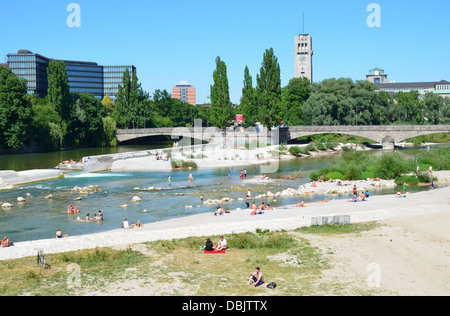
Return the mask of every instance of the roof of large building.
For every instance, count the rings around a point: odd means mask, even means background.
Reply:
[[[413,82],[395,83],[391,82],[385,83],[380,83],[374,84],[380,88],[412,88],[410,89],[419,88],[434,88],[436,85],[441,84],[450,84],[450,82],[446,81],[447,80],[443,80],[439,82]]]
[[[367,75],[387,75],[384,70],[377,67],[371,70],[369,70],[369,74]]]

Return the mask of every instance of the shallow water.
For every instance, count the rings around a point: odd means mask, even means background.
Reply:
[[[213,213],[217,205],[207,206],[200,203],[200,196],[204,195],[204,200],[212,199],[233,198],[235,202],[223,204],[224,209],[246,208],[245,201],[237,201],[238,197],[244,199],[249,188],[254,196],[270,191],[275,193],[287,188],[297,188],[301,185],[310,182],[308,174],[339,159],[338,155],[281,161],[278,172],[269,176],[275,181],[265,184],[240,182],[239,172],[242,167],[232,168],[232,176],[228,179],[228,168],[202,169],[193,171],[194,178],[193,187],[189,188],[188,178],[190,171],[129,172],[71,173],[60,179],[23,185],[13,190],[0,192],[0,202],[8,202],[15,205],[10,209],[0,209],[0,235],[6,235],[15,242],[48,238],[54,238],[58,227],[63,233],[72,236],[100,232],[120,228],[124,218],[131,223],[141,219],[142,224],[183,216],[208,212]],[[257,201],[276,206],[294,204],[302,200],[308,203],[324,199],[323,195],[309,197],[282,197]],[[84,218],[88,212],[92,218],[99,210],[103,211],[105,221],[88,223],[75,221],[77,217]],[[90,185],[98,185],[102,191],[85,195],[70,191],[76,186],[83,187]],[[155,187],[168,188],[167,178],[172,177],[172,190],[154,191],[134,191],[136,187],[142,188]],[[67,212],[68,205],[74,202],[81,214],[69,216]],[[282,180],[282,175],[291,175],[295,173],[299,174],[301,179],[291,180]],[[254,166],[247,166],[248,179],[252,178]],[[134,195],[138,195],[143,201],[135,203],[130,202]],[[387,189],[373,194],[393,193],[396,189]],[[20,204],[16,202],[18,196],[26,197],[26,202]],[[409,187],[410,191],[424,190],[423,187]],[[54,199],[46,199],[47,194],[52,194]],[[338,196],[333,198],[347,198],[351,196]],[[30,193],[33,197],[27,198],[25,193]],[[81,201],[73,201],[81,195]],[[122,204],[127,204],[128,208],[121,207]]]

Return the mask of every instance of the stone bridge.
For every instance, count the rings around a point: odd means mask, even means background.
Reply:
[[[178,137],[186,137],[201,140],[207,142],[211,142],[214,138],[221,137],[247,139],[258,139],[265,138],[272,139],[273,144],[285,142],[301,137],[322,134],[327,134],[331,133],[358,136],[366,138],[382,144],[387,144],[386,147],[396,144],[410,138],[425,135],[450,132],[450,125],[399,125],[377,126],[372,125],[368,126],[296,126],[276,128],[269,132],[258,132],[253,128],[249,128],[244,131],[236,130],[227,130],[226,132],[214,127],[200,127],[188,128],[184,127],[170,128],[125,129],[119,129],[116,135],[119,143],[135,139],[152,136],[172,136],[172,139],[178,139]]]

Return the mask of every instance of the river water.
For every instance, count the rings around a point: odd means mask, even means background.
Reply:
[[[213,213],[217,206],[202,205],[199,196],[204,195],[204,200],[211,199],[233,198],[235,202],[223,204],[224,209],[246,208],[245,201],[238,201],[238,197],[244,199],[249,188],[254,196],[270,191],[275,193],[287,188],[296,188],[310,181],[309,174],[323,166],[339,159],[339,155],[324,156],[281,161],[278,172],[269,176],[275,181],[267,184],[240,182],[239,171],[245,167],[232,168],[232,175],[228,178],[228,168],[199,169],[192,172],[194,176],[193,188],[188,188],[189,171],[131,172],[110,172],[92,173],[76,172],[68,174],[62,179],[40,182],[19,186],[13,190],[0,191],[0,203],[8,202],[15,205],[10,209],[0,209],[0,235],[6,235],[14,242],[50,238],[54,238],[57,228],[69,236],[95,233],[120,228],[124,218],[131,223],[140,220],[143,224],[177,217],[209,212]],[[107,149],[80,150],[56,153],[0,156],[0,169],[21,171],[36,168],[54,167],[61,161],[69,159],[79,160],[84,156],[149,149],[148,145]],[[264,201],[274,206],[298,203],[300,198],[307,203],[323,199],[324,195],[312,197],[284,197]],[[98,185],[102,191],[82,196],[80,201],[74,200],[81,195],[71,190],[76,186],[83,187],[90,185]],[[91,218],[101,210],[104,215],[104,221],[87,223],[75,220],[78,216],[83,220],[88,212]],[[167,178],[172,177],[172,190],[156,191],[134,191],[136,187],[142,188],[155,187],[168,188]],[[67,208],[72,202],[82,212],[78,215],[67,215]],[[296,174],[301,178],[294,180],[283,180],[282,176]],[[252,178],[255,166],[250,165],[246,167],[248,174],[248,179]],[[138,195],[143,201],[135,203],[130,202],[134,195]],[[25,203],[16,203],[19,196],[27,198]],[[373,194],[393,193],[391,189]],[[54,199],[46,199],[47,194],[52,194]],[[348,196],[339,196],[334,198],[348,198]],[[127,203],[127,209],[120,206]],[[26,197],[27,192],[32,197]]]

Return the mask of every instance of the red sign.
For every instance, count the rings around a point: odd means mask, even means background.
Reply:
[[[243,122],[243,115],[241,114],[237,114],[236,117],[236,121],[239,122]]]

